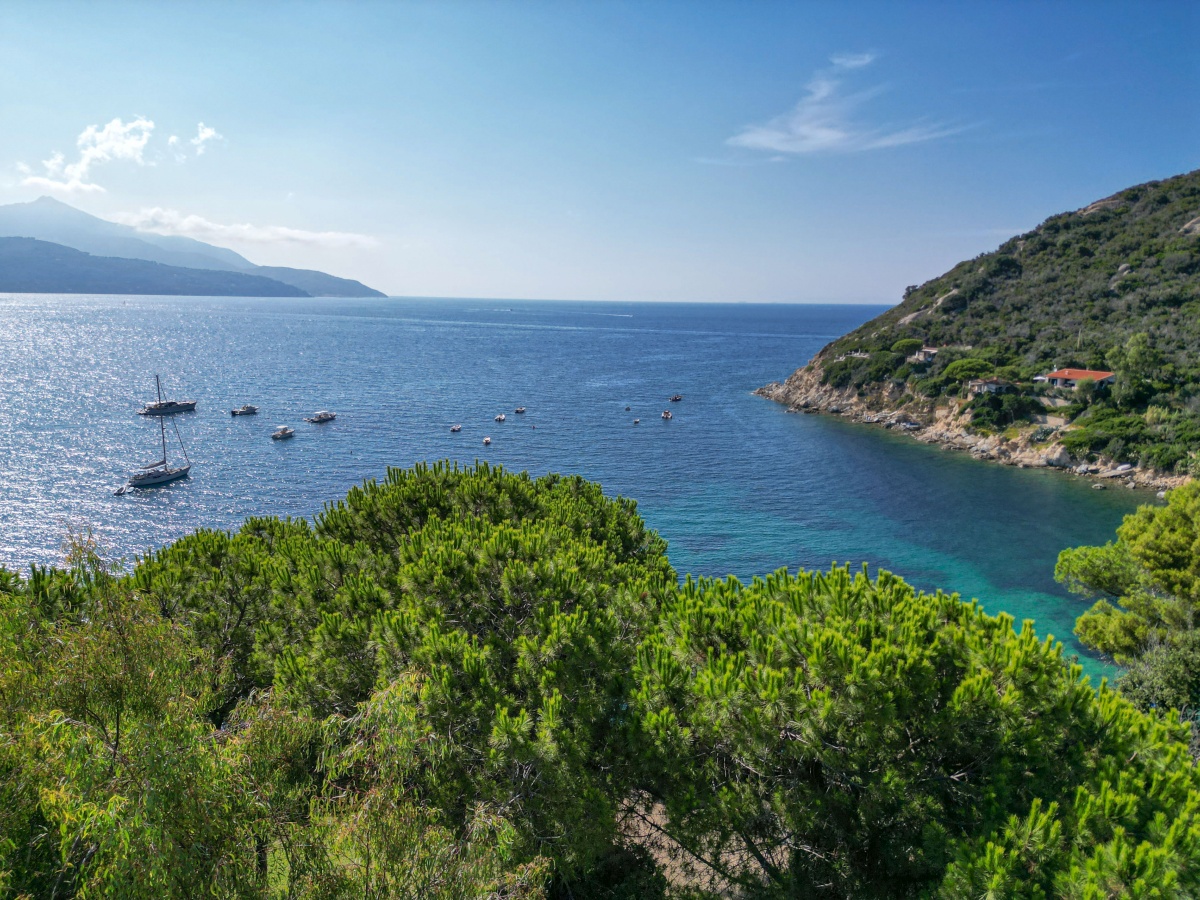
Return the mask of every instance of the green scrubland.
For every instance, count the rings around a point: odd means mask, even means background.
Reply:
[[[62,569],[0,573],[0,889],[4,897],[440,898],[869,897],[1197,897],[1200,885],[1200,780],[1179,714],[1141,708],[1108,686],[1092,687],[1058,646],[952,595],[920,593],[886,571],[777,572],[751,582],[679,579],[631,500],[609,498],[587,480],[441,465],[391,471],[330,506],[313,522],[251,518],[235,533],[199,531],[121,570],[106,563],[86,538],[72,541]]]
[[[1008,240],[995,251],[964,262],[938,278],[907,288],[902,303],[826,347],[818,357],[824,383],[866,392],[888,387],[908,402],[931,404],[947,398],[966,398],[970,379],[995,377],[1015,385],[1012,393],[975,399],[968,405],[976,431],[994,432],[1021,425],[1048,411],[1066,418],[1071,426],[1056,435],[1074,455],[1140,464],[1170,473],[1199,473],[1200,429],[1200,170],[1169,179],[1136,186],[1080,210],[1052,216],[1034,230]],[[1032,379],[1062,367],[1116,372],[1111,389],[1088,382],[1071,392],[1052,390]],[[939,348],[932,361],[917,362],[913,354],[923,346]],[[1046,410],[1046,399],[1067,400],[1068,406]]]

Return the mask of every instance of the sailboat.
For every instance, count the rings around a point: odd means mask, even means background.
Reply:
[[[179,401],[162,399],[161,385],[156,374],[156,383],[158,383],[158,398],[157,402],[146,404],[137,414],[145,416],[164,416],[187,411],[194,411],[198,402],[194,400],[187,400]]]
[[[158,461],[140,467],[138,471],[130,477],[127,485],[118,490],[118,495],[131,487],[148,487],[171,482],[188,476],[191,466],[176,423],[173,423],[186,464],[178,467],[170,467],[167,462],[167,449],[165,435],[165,417],[159,415],[162,456]],[[161,382],[156,374],[156,380],[159,400],[161,404]]]

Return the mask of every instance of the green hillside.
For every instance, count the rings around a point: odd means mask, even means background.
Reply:
[[[1002,400],[997,396],[975,403],[975,420],[981,430],[998,430],[1040,413],[1044,388],[1034,385],[1034,377],[1064,366],[1116,372],[1112,390],[1082,390],[1063,411],[1074,427],[1063,436],[1071,452],[1138,462],[1169,471],[1189,466],[1189,456],[1200,444],[1200,171],[1165,180],[1132,187],[1080,210],[1055,215],[1030,232],[1012,238],[995,251],[961,263],[937,279],[906,289],[904,302],[823,349],[815,361],[825,384],[864,390],[901,383],[913,399],[964,396],[968,379],[993,376],[1012,382],[1018,389]],[[940,348],[932,362],[916,363],[910,356],[921,345]]]

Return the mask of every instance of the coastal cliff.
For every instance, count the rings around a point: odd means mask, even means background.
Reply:
[[[1128,188],[1073,211],[1062,213],[925,283],[906,287],[902,302],[830,344],[785,381],[768,384],[755,392],[797,411],[831,413],[903,431],[920,440],[970,452],[980,458],[1019,466],[1056,468],[1099,479],[1098,486],[1116,482],[1167,490],[1200,475],[1200,171]]]
[[[1104,459],[1092,461],[1078,458],[1052,435],[1058,431],[1036,424],[998,434],[980,434],[972,429],[970,413],[962,399],[950,399],[939,402],[914,398],[893,382],[872,391],[823,384],[820,355],[810,364],[796,371],[785,382],[772,382],[754,391],[755,395],[786,405],[791,412],[830,414],[900,432],[922,442],[968,453],[975,458],[1023,468],[1051,468],[1094,479],[1098,488],[1107,486],[1149,489],[1159,491],[1169,490],[1188,482],[1191,477]]]

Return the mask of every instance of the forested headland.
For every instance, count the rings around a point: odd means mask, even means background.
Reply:
[[[870,420],[929,429],[931,441],[964,434],[993,439],[985,446],[970,440],[986,458],[1042,465],[1128,464],[1166,475],[1191,476],[1200,470],[1200,173],[1196,172],[1132,187],[1080,209],[1050,217],[1038,227],[923,284],[908,287],[900,304],[832,343],[786,381],[765,387],[761,393],[797,408],[860,413]],[[1094,374],[1065,386],[1046,382],[1045,375],[1065,368],[1112,374],[1111,382]]]
[[[492,898],[815,897],[1195,897],[1200,889],[1200,780],[1178,712],[1140,708],[1112,688],[1091,686],[1055,643],[947,593],[922,594],[885,571],[776,572],[750,582],[680,579],[631,500],[609,498],[585,479],[438,465],[390,472],[329,507],[313,521],[250,519],[235,533],[199,531],[120,569],[80,535],[62,568],[0,573],[0,894],[10,897]]]

